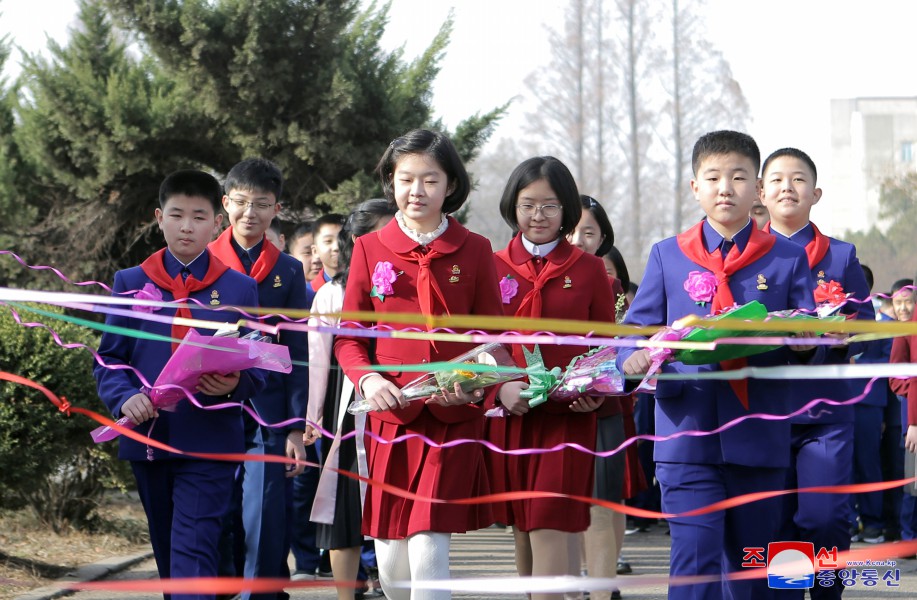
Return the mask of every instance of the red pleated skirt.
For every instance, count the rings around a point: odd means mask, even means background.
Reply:
[[[484,464],[482,446],[477,443],[460,444],[449,448],[430,446],[418,437],[391,444],[380,442],[367,434],[366,441],[369,478],[426,497],[450,500],[482,496],[489,493],[489,483]],[[422,531],[449,533],[465,532],[485,527],[493,523],[490,504],[463,505],[448,503],[438,503],[404,498],[371,483],[367,488],[363,516],[363,534],[382,539],[402,539]],[[425,409],[418,418],[406,425],[388,423],[369,416],[367,429],[387,441],[409,434],[419,434],[439,444],[461,439],[480,440],[483,436],[484,418],[455,423],[442,423]]]
[[[486,455],[490,486],[494,493],[510,491],[540,491],[587,497],[592,496],[594,475],[594,456],[572,448],[565,449],[546,453],[515,456],[488,451]],[[558,413],[536,408],[523,416],[511,416],[489,419],[486,428],[487,440],[502,449],[550,448],[563,443],[576,443],[589,450],[595,450],[596,434],[596,415],[592,413]],[[565,498],[535,498],[502,502],[494,505],[493,512],[497,522],[515,526],[518,530],[526,532],[536,529],[550,529],[571,532],[585,531],[589,525],[589,504]]]

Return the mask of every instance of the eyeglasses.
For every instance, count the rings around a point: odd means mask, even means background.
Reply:
[[[232,198],[230,198],[230,201],[233,206],[238,209],[243,210],[250,206],[257,211],[262,212],[268,211],[275,206],[275,204],[264,202],[255,202]]]
[[[536,213],[540,212],[543,217],[548,218],[552,218],[558,216],[563,208],[560,205],[548,204],[538,206],[530,204],[521,204],[516,206],[517,211],[522,215],[528,217],[533,217]]]

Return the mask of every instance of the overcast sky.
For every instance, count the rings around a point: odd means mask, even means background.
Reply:
[[[910,0],[871,0],[867,2],[840,2],[833,0],[708,0],[706,14],[711,43],[722,51],[748,99],[754,121],[749,132],[757,139],[764,155],[781,146],[797,146],[809,152],[820,168],[820,183],[830,194],[830,99],[863,96],[917,96],[917,69],[913,69],[917,2]],[[517,0],[394,0],[385,41],[392,48],[404,43],[407,57],[413,57],[428,45],[453,5],[455,16],[454,33],[435,88],[434,107],[450,126],[474,112],[486,111],[526,92],[523,82],[527,75],[550,60],[545,24],[562,26],[565,1]],[[64,42],[76,11],[75,0],[0,0],[0,35],[8,33],[15,43],[32,52],[44,49],[46,35]],[[523,115],[519,109],[512,111],[496,135],[518,135]]]

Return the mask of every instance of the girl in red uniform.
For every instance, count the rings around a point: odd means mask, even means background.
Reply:
[[[489,240],[470,232],[448,214],[461,208],[470,190],[470,180],[452,143],[443,134],[415,129],[392,142],[377,167],[387,199],[399,208],[395,218],[384,228],[356,239],[343,306],[345,311],[373,311],[379,315],[375,325],[386,325],[385,313],[420,313],[426,315],[503,314]],[[408,434],[420,434],[440,445],[459,438],[482,438],[484,425],[483,392],[466,394],[457,386],[425,401],[406,402],[399,389],[419,374],[401,370],[400,365],[449,360],[471,348],[466,343],[409,339],[338,336],[334,351],[346,375],[357,384],[357,392],[375,408],[368,418],[368,430],[387,441]],[[449,578],[449,545],[452,532],[463,532],[489,525],[492,521],[488,507],[438,504],[402,498],[370,485],[365,498],[363,533],[375,538],[380,580],[388,598],[434,599],[449,598],[451,593],[391,588],[391,582]],[[440,449],[415,438],[395,443],[381,443],[368,436],[367,446],[369,477],[423,496],[457,500],[489,492],[480,444],[466,444]],[[386,372],[365,370],[370,365],[388,365]]]
[[[612,290],[601,260],[571,245],[564,236],[577,226],[583,209],[573,177],[563,163],[552,157],[535,157],[520,164],[510,176],[499,206],[503,217],[516,234],[507,247],[494,255],[506,314],[528,317],[560,318],[604,322],[614,322]],[[570,500],[549,498],[517,501],[496,508],[499,521],[515,525],[516,562],[519,575],[578,575],[580,551],[577,534],[589,526],[589,505]],[[511,381],[500,388],[497,399],[509,413],[504,419],[490,419],[487,432],[494,442],[507,448],[547,448],[569,441],[594,450],[596,439],[596,410],[605,400],[601,397],[581,397],[572,402],[549,401],[531,409],[519,393],[527,384]],[[585,496],[593,494],[594,461],[591,455],[570,449],[518,457],[491,454],[495,489],[548,491]],[[540,347],[547,368],[564,367],[574,357],[587,351],[589,347],[546,345]],[[533,598],[563,598],[562,594],[535,594]]]

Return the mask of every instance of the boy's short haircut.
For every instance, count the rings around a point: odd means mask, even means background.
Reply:
[[[283,185],[283,177],[279,168],[275,163],[263,158],[248,158],[236,164],[228,173],[224,182],[224,189],[227,196],[232,190],[249,191],[256,191],[273,194],[276,201],[280,202]]]
[[[808,154],[801,150],[791,147],[786,147],[772,152],[764,161],[761,170],[761,176],[763,177],[767,170],[767,168],[771,161],[784,156],[796,158],[805,163],[811,171],[813,176],[813,184],[817,182],[817,170],[814,162]]]
[[[695,178],[702,161],[711,156],[735,153],[748,158],[752,161],[754,168],[753,175],[757,175],[761,160],[759,149],[754,139],[747,134],[729,130],[720,130],[707,133],[700,137],[695,144],[692,155],[692,166]]]
[[[320,217],[315,221],[313,223],[311,232],[313,236],[313,241],[317,239],[322,228],[326,225],[334,225],[342,229],[347,219],[342,215],[335,213],[330,213]]]
[[[891,289],[889,296],[892,297],[899,291],[903,288],[914,285],[914,279],[904,278],[896,281],[892,284]]]
[[[292,234],[288,239],[290,244],[292,244],[296,241],[302,237],[306,235],[313,235],[313,229],[314,223],[310,221],[306,221],[301,223],[296,226]]]
[[[159,200],[160,208],[164,209],[167,202],[172,196],[183,195],[189,197],[199,197],[207,199],[211,204],[216,215],[220,210],[223,191],[219,181],[211,175],[202,171],[193,169],[175,171],[164,179],[159,190]]]
[[[581,218],[583,205],[574,179],[568,168],[559,159],[549,156],[542,156],[528,159],[517,166],[509,177],[500,202],[500,213],[515,235],[518,229],[516,203],[519,192],[538,180],[546,180],[554,192],[562,208],[561,232],[568,233],[573,231]]]
[[[449,182],[453,189],[443,201],[442,213],[450,214],[461,208],[471,190],[470,179],[458,152],[448,137],[441,133],[422,129],[415,129],[393,140],[385,151],[376,168],[376,172],[380,177],[385,198],[394,206],[395,202],[392,178],[396,165],[401,158],[410,154],[422,154],[430,156],[446,174]]]
[[[271,220],[271,222],[268,228],[275,232],[278,236],[283,235],[283,223],[276,217]]]

